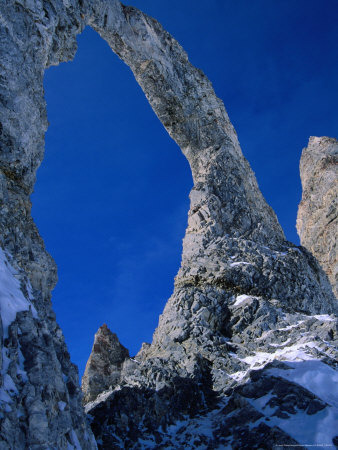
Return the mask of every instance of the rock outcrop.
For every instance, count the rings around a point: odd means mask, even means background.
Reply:
[[[308,378],[321,379],[326,386],[333,382],[334,346],[337,338],[336,323],[332,315],[337,308],[323,271],[309,252],[286,241],[276,217],[260,192],[253,173],[241,152],[236,134],[221,101],[216,96],[210,83],[203,73],[191,65],[184,50],[156,21],[134,8],[124,6],[117,0],[2,0],[0,7],[1,62],[0,67],[0,189],[1,275],[5,281],[1,286],[1,406],[0,425],[1,449],[96,448],[82,409],[76,368],[71,361],[51,307],[50,296],[56,281],[56,266],[46,250],[30,215],[30,195],[33,189],[36,171],[43,157],[45,132],[47,125],[42,76],[46,67],[72,59],[76,50],[76,36],[87,24],[96,30],[120,58],[129,65],[156,114],[189,161],[194,179],[188,225],[183,247],[182,264],[175,281],[175,289],[161,317],[151,345],[145,346],[135,360],[127,358],[122,365],[119,385],[104,392],[86,406],[100,448],[199,447],[265,448],[274,445],[311,442],[332,445],[335,400]],[[301,417],[310,435],[298,434],[296,423]]]
[[[194,181],[187,230],[183,245],[182,265],[175,280],[175,289],[161,317],[151,345],[144,347],[122,372],[118,388],[105,391],[86,406],[93,430],[102,448],[134,448],[159,446],[216,448],[221,445],[236,448],[256,448],[281,444],[306,443],[309,436],[296,434],[294,424],[301,415],[312,420],[312,414],[325,410],[324,416],[335,414],[334,406],[320,397],[317,390],[295,382],[296,378],[288,378],[293,370],[308,370],[307,361],[311,360],[323,375],[334,365],[334,352],[331,347],[337,339],[334,313],[337,307],[324,273],[314,258],[304,249],[286,241],[275,215],[262,197],[253,174],[240,149],[237,137],[221,101],[217,99],[209,82],[199,70],[191,66],[183,50],[157,22],[132,8],[121,8],[116,3],[112,9],[107,6],[91,19],[91,24],[130,67],[159,118],[185,154],[191,166]],[[331,446],[334,431],[332,427],[324,440]],[[312,434],[310,442],[319,442],[320,436]],[[318,417],[318,426],[324,425]]]
[[[299,207],[297,221],[297,228],[301,243],[305,247],[316,257],[326,273],[331,283],[334,294],[338,297],[338,250],[337,246],[338,224],[338,208],[337,204],[338,194],[338,141],[332,138],[324,137],[311,137],[308,146],[303,149],[300,164],[300,172],[303,190],[302,199]]]
[[[122,366],[125,361],[129,359],[129,352],[119,341],[116,335],[110,331],[106,324],[103,324],[95,335],[94,342],[91,354],[86,366],[81,386],[84,395],[83,400],[86,404],[95,399],[102,391],[114,388],[119,384],[121,376]]]
[[[76,34],[81,31],[83,22],[77,2],[13,0],[5,0],[0,3],[0,215],[1,278],[0,291],[2,332],[0,336],[1,351],[0,400],[0,449],[45,449],[49,448],[68,449],[74,448],[95,449],[96,444],[83,411],[77,369],[71,361],[62,332],[56,322],[51,303],[51,292],[57,281],[56,267],[54,261],[46,251],[42,240],[31,217],[31,203],[29,197],[33,190],[37,168],[40,164],[44,154],[44,134],[47,128],[47,121],[43,87],[44,70],[48,65],[71,59],[76,49]]]

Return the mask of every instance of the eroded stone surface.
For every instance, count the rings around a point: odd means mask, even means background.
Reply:
[[[50,299],[52,290],[57,280],[56,267],[54,261],[46,251],[42,240],[31,217],[31,204],[29,196],[32,192],[37,169],[43,157],[44,147],[44,134],[47,128],[47,121],[43,87],[44,70],[48,65],[71,59],[76,51],[76,35],[84,27],[78,2],[15,0],[5,0],[0,3],[0,215],[0,245],[6,254],[6,260],[2,261],[1,271],[11,268],[22,294],[36,309],[18,312],[15,319],[0,337],[2,350],[0,412],[0,449],[45,449],[49,448],[68,449],[73,448],[94,449],[96,444],[85,417],[82,407],[77,368],[72,364],[62,333],[56,322]],[[2,323],[15,300],[12,296],[9,304],[3,301],[1,311]],[[6,294],[7,285],[1,284],[1,297]]]
[[[300,164],[300,171],[303,190],[302,199],[299,207],[297,221],[297,229],[303,246],[307,248],[317,259],[327,274],[336,297],[338,297],[338,252],[337,248],[338,222],[337,204],[338,192],[338,141],[332,138],[324,137],[311,137],[308,146],[303,149]]]
[[[110,388],[115,388],[120,382],[122,366],[125,360],[129,358],[129,352],[119,341],[116,335],[110,331],[105,323],[95,335],[94,342],[91,354],[86,366],[81,386],[84,395],[83,400],[86,404],[95,399],[101,392]]]
[[[333,314],[336,305],[325,276],[314,258],[305,250],[286,241],[275,215],[260,193],[254,175],[241,152],[237,137],[222,103],[216,96],[209,81],[202,72],[191,65],[184,50],[156,21],[136,9],[124,6],[116,0],[2,0],[0,7],[1,64],[0,69],[1,120],[0,135],[0,220],[1,244],[20,284],[20,290],[32,307],[17,313],[1,341],[2,351],[0,436],[2,449],[96,448],[83,415],[76,369],[70,360],[62,335],[51,308],[50,293],[56,282],[56,267],[45,248],[31,217],[29,196],[33,189],[36,171],[43,157],[44,135],[47,124],[42,82],[45,67],[72,59],[76,50],[76,35],[89,23],[130,67],[156,114],[188,159],[194,179],[188,227],[184,241],[181,267],[175,281],[175,289],[161,317],[151,345],[145,346],[135,360],[127,358],[122,365],[119,386],[100,394],[95,401],[87,405],[94,431],[101,448],[142,448],[157,445],[170,448],[227,445],[237,448],[253,448],[253,443],[293,443],[297,441],[284,421],[293,419],[281,417],[290,406],[273,401],[280,391],[273,382],[267,394],[261,386],[255,399],[243,386],[257,381],[252,372],[259,367],[267,377],[284,378],[264,366],[273,359],[306,362],[307,358],[320,363],[323,374],[334,365],[334,346],[337,336]],[[326,408],[329,416],[333,406],[318,394],[309,391],[307,403],[299,406],[317,414]],[[291,388],[287,383],[281,383],[283,395],[302,389],[294,380]],[[277,420],[270,409],[262,411],[267,403],[279,409]]]
[[[304,248],[299,248],[286,241],[275,216],[263,199],[253,175],[240,150],[237,138],[223,105],[216,97],[209,82],[201,72],[191,66],[183,50],[154,20],[131,8],[122,8],[123,16],[105,6],[90,23],[104,37],[113,49],[132,69],[154,110],[171,135],[181,147],[191,166],[194,180],[187,232],[184,241],[181,267],[175,281],[175,289],[161,317],[151,345],[143,347],[136,360],[130,360],[127,371],[122,370],[119,388],[106,391],[86,406],[92,421],[92,428],[102,448],[120,448],[124,445],[134,448],[158,445],[199,447],[230,445],[234,448],[251,448],[295,443],[293,436],[279,428],[280,422],[271,417],[275,410],[266,414],[250,403],[245,391],[238,390],[242,385],[252,386],[251,372],[275,360],[288,361],[310,359],[326,359],[333,365],[335,352],[331,346],[336,338],[336,324],[333,317],[319,315],[334,313],[336,306],[326,279],[316,260]],[[302,386],[280,382],[286,396],[298,389],[299,397],[304,394]],[[268,392],[258,393],[254,400],[263,405]],[[277,418],[281,421],[291,419],[289,429],[293,428],[291,415]],[[309,398],[314,399],[316,394],[308,392]],[[325,404],[318,396],[318,405]],[[234,406],[219,407],[224,403]]]

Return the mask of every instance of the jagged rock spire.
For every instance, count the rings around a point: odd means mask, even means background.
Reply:
[[[90,356],[87,362],[81,386],[84,395],[83,399],[86,404],[95,399],[98,394],[110,388],[114,388],[120,381],[122,366],[124,361],[129,358],[129,351],[120,343],[116,334],[111,332],[107,325],[103,324],[98,330],[94,338],[94,342]]]

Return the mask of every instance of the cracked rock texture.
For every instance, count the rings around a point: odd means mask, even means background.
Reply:
[[[297,229],[303,246],[307,248],[317,259],[326,273],[331,283],[334,294],[338,298],[338,250],[337,246],[338,212],[337,200],[338,196],[338,140],[327,137],[311,137],[308,146],[303,149],[300,164],[300,172],[303,190],[302,199],[299,207],[297,221]]]
[[[116,386],[120,382],[122,366],[125,361],[129,359],[129,352],[119,341],[116,335],[110,331],[106,324],[103,324],[95,335],[94,342],[91,354],[86,366],[81,385],[84,396],[82,400],[86,403],[93,400],[103,391]]]
[[[104,345],[98,355],[93,355],[87,375],[95,360],[100,369],[84,383],[90,386],[92,377],[104,373],[102,389],[109,388],[85,405],[99,448],[270,448],[276,444],[303,444],[308,441],[323,443],[323,437],[297,435],[299,416],[317,422],[318,428],[304,424],[305,429],[326,429],[326,442],[332,446],[335,400],[307,381],[315,370],[328,387],[333,378],[337,332],[334,316],[337,306],[324,272],[309,252],[286,241],[276,217],[260,192],[254,175],[241,151],[236,134],[221,100],[217,98],[209,81],[201,71],[191,65],[182,47],[152,18],[115,0],[2,0],[0,7],[0,186],[1,276],[5,281],[1,286],[1,304],[0,449],[97,448],[82,409],[77,370],[70,360],[61,330],[56,323],[50,300],[52,290],[57,280],[55,263],[47,252],[30,215],[30,199],[37,169],[42,161],[47,123],[43,87],[44,68],[73,58],[76,51],[76,36],[88,24],[104,38],[116,54],[130,67],[154,111],[189,161],[194,180],[181,266],[175,281],[175,289],[161,316],[151,344],[145,344],[133,360],[107,331],[100,329],[101,342],[113,341],[121,353],[115,360]]]

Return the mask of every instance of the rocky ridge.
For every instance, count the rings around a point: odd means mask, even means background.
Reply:
[[[212,334],[198,340],[200,352],[193,352],[190,342],[183,342],[179,359],[177,354],[177,344],[173,343],[166,356],[144,353],[129,360],[128,369],[122,369],[119,382],[86,405],[92,428],[100,448],[227,448],[232,449],[273,448],[277,445],[314,445],[325,444],[333,447],[333,442],[337,443],[335,424],[338,418],[338,398],[334,395],[337,378],[337,322],[334,316],[286,312],[261,298],[241,294],[233,297],[228,304],[228,331],[223,336]]]
[[[184,50],[156,21],[135,8],[123,6],[118,0],[4,0],[0,6],[1,63],[0,68],[0,146],[0,187],[1,275],[5,281],[1,285],[1,386],[0,449],[97,448],[82,409],[76,367],[71,363],[62,333],[56,323],[50,300],[52,290],[57,280],[55,263],[48,254],[32,220],[30,198],[37,169],[43,157],[45,132],[47,125],[42,76],[46,67],[73,59],[76,49],[76,36],[88,24],[103,37],[118,56],[129,65],[156,114],[189,161],[194,180],[188,226],[183,246],[182,264],[175,281],[175,289],[161,317],[151,345],[145,345],[134,361],[128,357],[122,365],[118,386],[116,377],[104,386],[114,386],[86,406],[99,448],[178,448],[182,446],[213,448],[254,448],[306,441],[292,434],[294,420],[315,417],[317,426],[326,430],[325,443],[332,445],[335,400],[304,380],[314,367],[327,382],[333,379],[334,349],[337,333],[333,314],[337,307],[325,275],[309,252],[286,241],[275,215],[260,193],[255,177],[241,151],[236,134],[221,101],[217,98],[209,81],[202,72],[191,65]],[[323,437],[316,431],[311,441],[323,442]]]
[[[338,298],[338,257],[337,242],[338,218],[337,209],[338,187],[338,141],[332,138],[324,137],[311,137],[308,146],[303,149],[300,164],[300,172],[303,190],[301,202],[298,209],[297,228],[302,244],[315,256],[328,276],[334,293]]]

